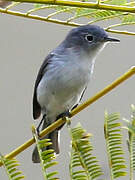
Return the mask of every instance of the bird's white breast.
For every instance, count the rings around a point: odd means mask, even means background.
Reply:
[[[75,104],[79,103],[80,98],[82,93],[86,87],[90,79],[91,74],[93,71],[94,64],[94,60],[93,60],[88,57],[84,57],[83,55],[83,59],[77,57],[77,59],[74,59],[62,61],[56,61],[52,63],[43,77],[37,89],[37,95],[38,101],[42,107],[42,111],[45,111],[50,117],[54,118],[65,111],[72,108]],[[72,56],[69,57],[72,58]]]

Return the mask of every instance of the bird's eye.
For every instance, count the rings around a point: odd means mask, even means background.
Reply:
[[[92,35],[86,35],[85,38],[88,42],[92,42],[94,38],[93,37]]]

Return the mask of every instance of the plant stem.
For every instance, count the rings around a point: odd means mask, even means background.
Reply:
[[[71,11],[71,9],[73,10],[74,7],[72,8],[63,9],[59,11],[53,12],[53,13],[48,15],[47,18],[48,19],[52,18],[51,17],[64,12]]]
[[[133,180],[133,144],[132,146],[134,135],[133,134],[129,132],[130,133],[129,144],[129,149],[130,163],[130,180]]]
[[[44,180],[48,180],[46,173],[46,169],[44,168],[44,164],[42,159],[40,151],[42,150],[40,148],[39,145],[38,141],[39,143],[38,137],[36,133],[36,130],[34,126],[32,127],[32,131],[36,144],[39,155],[40,161],[40,166],[41,166],[44,179]]]
[[[72,117],[90,105],[96,101],[100,98],[102,97],[116,87],[126,80],[128,79],[135,74],[135,66],[134,66],[130,69],[124,74],[117,79],[112,83],[99,92],[82,104],[77,107],[76,109],[72,110],[71,114],[71,118]],[[5,154],[5,158],[12,158],[16,156],[29,147],[35,142],[34,139],[35,138],[33,138],[29,140],[14,150],[10,153],[6,155]],[[46,135],[55,130],[55,129],[59,127],[66,122],[66,120],[60,119],[58,120],[42,131],[41,130],[40,136],[42,137]],[[2,166],[2,162],[0,162],[0,166]]]
[[[119,24],[115,24],[108,27],[106,28],[108,29],[117,27],[121,26],[130,25],[134,25],[135,23],[135,22],[129,22],[131,23],[127,22],[125,23]]]
[[[111,84],[107,86],[102,90],[100,91],[96,94],[81,105],[74,109],[71,113],[72,117],[73,116],[81,111],[96,101],[103,96],[109,92],[117,86],[133,75],[135,74],[135,66],[131,67],[131,69],[117,79]]]
[[[32,9],[28,11],[27,11],[26,15],[28,15],[34,12],[36,12],[40,10],[52,8],[58,7],[53,5],[52,6],[50,5],[47,6],[47,5],[44,6],[40,6],[42,7]]]
[[[115,11],[126,12],[135,13],[135,8],[133,7],[119,6],[107,4],[101,4],[103,3],[97,4],[99,3],[85,2],[75,1],[59,0],[11,0],[14,2],[18,2],[37,3],[44,4],[57,5],[68,6],[75,7],[90,8],[96,9],[109,10]]]
[[[76,153],[77,153],[82,167],[85,171],[87,176],[87,180],[92,180],[90,176],[90,174],[86,165],[85,164],[84,160],[80,151],[79,150],[76,142],[73,142],[73,143],[72,147],[73,145],[75,150],[76,148]]]
[[[83,25],[83,24],[76,23],[72,22],[69,22],[75,19],[79,17],[79,16],[77,17],[76,16],[72,17],[67,20],[63,21],[62,20],[54,19],[50,18],[50,16],[49,14],[47,17],[45,17],[37,15],[33,15],[30,13],[43,9],[50,8],[54,7],[55,9],[56,5],[48,6],[44,6],[39,8],[35,8],[25,13],[21,13],[23,12],[9,10],[10,8],[15,6],[16,5],[18,4],[14,4],[9,6],[5,9],[1,9],[0,7],[0,13],[3,13],[16,16],[20,17],[24,17],[25,18],[38,20],[46,22],[49,22],[57,24],[69,26],[76,27]],[[123,23],[125,24],[118,24],[110,26],[106,28],[105,27],[105,31],[113,33],[128,35],[135,35],[135,33],[133,32],[123,31],[110,29],[112,28],[120,26],[128,25],[128,23]],[[88,24],[94,23],[95,22],[99,20],[95,20],[95,21],[88,22]],[[57,12],[55,12],[56,13],[51,14],[51,16],[57,14]],[[62,10],[63,11],[59,11],[58,13],[60,13],[64,11]],[[89,13],[92,14],[94,14],[94,12]],[[104,18],[105,19],[100,19],[102,20],[106,19]],[[133,25],[134,23],[134,22],[132,23]],[[129,24],[131,25],[131,23]],[[81,17],[81,14],[80,16]]]
[[[106,144],[106,149],[107,153],[108,161],[110,172],[110,174],[111,180],[114,180],[113,175],[112,169],[112,165],[109,151],[109,145],[108,136],[109,138],[108,133],[108,114],[109,113],[105,112],[105,118],[104,129],[104,133]]]
[[[7,177],[8,175],[9,180],[12,180],[11,176],[9,172],[9,171],[5,165],[4,159],[3,155],[0,154],[1,158],[1,162],[2,162],[6,171]]]
[[[4,9],[0,9],[1,14],[2,13],[5,13],[11,15],[19,16],[20,17],[24,17],[30,19],[41,20],[42,21],[54,23],[64,25],[73,26],[71,27],[76,27],[80,25],[81,25],[83,24],[72,23],[68,23],[65,21],[54,19],[49,19],[46,17],[44,17],[36,15],[32,15],[28,13],[27,15],[27,13],[23,13],[15,11],[8,10]]]
[[[78,148],[76,141],[73,140],[75,139],[73,139],[71,130],[72,130],[70,125],[68,125],[68,129],[72,142],[71,155],[71,160],[72,158],[73,149],[72,151],[73,148],[73,146],[76,151],[76,153],[77,153],[82,167],[85,171],[87,176],[87,180],[91,180],[91,178],[88,170],[85,164],[84,160],[80,151]],[[73,178],[71,177],[72,171],[72,167],[71,166],[72,162],[70,162],[69,171],[70,169],[70,177]]]
[[[115,30],[106,28],[105,31],[112,33],[120,34],[127,35],[135,35],[135,32],[131,32],[125,31]]]
[[[117,14],[105,17],[102,17],[98,19],[92,20],[94,21],[89,21],[88,24],[91,24],[99,21],[108,20],[108,19],[120,17],[129,13],[124,13],[122,14]]]

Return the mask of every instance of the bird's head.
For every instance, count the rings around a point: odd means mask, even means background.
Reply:
[[[84,51],[89,53],[90,52],[95,51],[100,51],[104,45],[105,44],[108,42],[119,42],[120,40],[115,38],[109,37],[105,30],[102,28],[96,25],[86,25],[82,26],[72,29],[67,36],[64,42],[65,42],[66,47],[71,48],[83,49]]]

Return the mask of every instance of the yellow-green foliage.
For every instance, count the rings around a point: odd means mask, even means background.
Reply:
[[[22,173],[18,168],[19,164],[17,160],[15,159],[9,159],[3,158],[5,157],[1,155],[1,160],[4,166],[9,179],[10,180],[19,180],[24,179],[24,175]]]
[[[93,147],[89,139],[90,137],[90,136],[87,132],[86,134],[86,130],[82,128],[83,127],[79,124],[74,128],[73,128],[69,131],[71,131],[72,142],[71,140],[72,146],[71,152],[70,169],[70,176],[72,180],[91,180],[95,179],[101,175],[102,175],[101,167],[100,167],[96,157],[92,155]]]
[[[106,147],[107,151],[109,164],[110,170],[111,179],[120,178],[121,176],[125,176],[126,174],[125,170],[122,169],[126,168],[125,161],[124,157],[123,156],[124,153],[122,147],[122,140],[121,127],[121,123],[118,122],[118,121],[120,117],[118,113],[109,114],[109,116],[107,112],[105,112],[105,116],[104,131],[106,143]]]
[[[125,25],[131,25],[135,24],[135,10],[131,8],[135,8],[135,3],[134,1],[122,0],[101,0],[95,1],[95,5],[89,0],[79,1],[75,1],[75,3],[71,1],[57,1],[51,2],[53,1],[45,1],[41,1],[42,4],[39,4],[41,2],[36,0],[31,1],[27,0],[27,2],[33,2],[34,5],[32,9],[30,5],[30,10],[29,10],[24,13],[24,9],[22,14],[19,8],[19,11],[12,11],[13,6],[18,6],[18,3],[14,3],[10,5],[5,9],[0,9],[0,12],[22,17],[39,20],[49,22],[66,25],[72,26],[76,26],[83,25],[79,23],[81,17],[81,21],[82,23],[84,19],[84,23],[92,24],[96,22],[99,22],[107,20],[117,20],[117,24],[116,21],[109,21],[110,25],[106,25],[106,26],[105,30],[109,32],[119,33],[122,34],[126,34],[135,35],[135,32],[131,32],[125,31],[124,26]],[[45,13],[46,14],[46,13],[49,8],[53,11],[48,15],[39,15],[41,11]],[[117,28],[120,26],[124,27],[121,31]],[[83,2],[87,2],[88,3],[84,5]],[[21,4],[24,0],[20,0]],[[19,3],[19,0],[12,0],[14,1],[18,1]],[[36,4],[37,1],[38,4]],[[20,2],[19,5],[20,7]]]
[[[126,122],[126,127],[123,128],[126,128],[128,131],[129,139],[127,141],[129,153],[130,159],[129,157],[130,163],[130,179],[132,180],[133,178],[133,177],[135,170],[135,106],[133,105],[131,105],[131,120],[128,120],[124,119]]]
[[[56,177],[53,177],[59,173],[56,171],[50,171],[49,173],[48,169],[53,166],[57,164],[58,164],[58,162],[53,160],[57,158],[55,157],[54,153],[54,150],[52,149],[46,149],[46,147],[51,145],[52,144],[50,140],[51,139],[44,139],[40,140],[36,133],[35,128],[34,130],[34,126],[32,130],[35,139],[39,155],[40,160],[40,164],[42,168],[43,176],[45,180],[56,180],[60,179]]]

